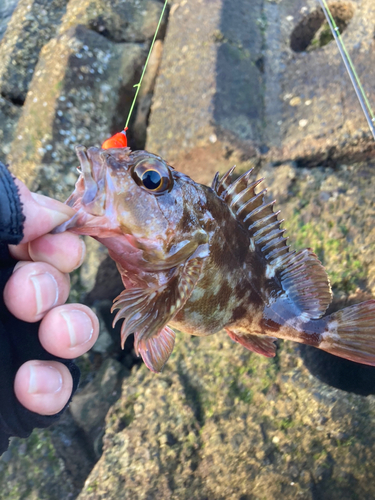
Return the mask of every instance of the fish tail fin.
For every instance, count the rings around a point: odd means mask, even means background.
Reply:
[[[326,325],[325,332],[321,334],[321,341],[318,347],[334,355],[359,363],[375,366],[375,300],[370,300],[345,308],[322,319]]]

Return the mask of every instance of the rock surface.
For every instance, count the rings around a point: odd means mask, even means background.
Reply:
[[[76,144],[100,145],[103,140],[109,136],[113,117],[117,111],[120,95],[127,91],[133,85],[138,65],[144,49],[139,44],[116,44],[96,33],[81,26],[70,29],[51,41],[44,47],[36,69],[17,129],[16,138],[12,145],[10,160],[13,173],[24,181],[33,190],[40,190],[47,195],[58,195],[63,200],[68,197],[77,179],[75,171],[77,164],[74,148]]]
[[[264,78],[265,132],[264,141],[271,150],[267,156],[276,161],[294,159],[304,164],[316,165],[323,161],[328,162],[338,158],[371,157],[374,151],[374,143],[334,41],[327,43],[331,38],[327,29],[324,33],[328,40],[322,40],[323,17],[315,0],[295,0],[279,3],[265,2],[264,14],[267,24],[265,35],[265,55]],[[375,4],[371,0],[359,1],[331,2],[330,7],[343,36],[343,41],[352,59],[361,82],[371,103],[375,100],[374,70],[373,29],[375,18]],[[320,33],[320,38],[316,39],[316,32]]]
[[[216,170],[224,173],[228,160],[244,169],[251,159],[265,158],[270,161],[298,160],[302,164],[315,166],[323,161],[328,162],[338,158],[371,157],[374,150],[373,141],[334,42],[325,44],[314,36],[324,24],[315,0],[298,0],[278,2],[253,2],[250,10],[246,1],[216,0],[209,2],[193,0],[175,2],[171,10],[160,74],[154,94],[147,144],[147,148],[158,153],[201,182],[208,176],[211,180]],[[375,6],[372,0],[332,3],[335,16],[343,31],[343,38],[371,103],[375,101],[373,34],[372,28],[375,18]],[[318,22],[311,28],[312,22],[317,16]]]
[[[29,85],[32,78],[35,66],[38,60],[40,51],[45,44],[55,35],[56,29],[65,10],[68,0],[20,0],[10,21],[5,35],[0,46],[0,57],[1,61],[0,72],[0,92],[2,96],[20,104],[24,102]]]

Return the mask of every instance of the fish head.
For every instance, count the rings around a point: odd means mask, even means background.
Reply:
[[[158,156],[144,151],[132,152],[129,148],[103,149],[78,146],[76,150],[80,163],[80,175],[74,191],[66,203],[76,210],[75,217],[60,227],[59,231],[67,229],[79,234],[86,234],[94,237],[106,245],[111,252],[111,256],[119,263],[123,255],[123,266],[129,258],[129,246],[141,252],[143,261],[155,269],[165,269],[175,266],[191,256],[198,247],[207,244],[208,238],[202,217],[206,199],[204,189],[186,176],[176,171]]]

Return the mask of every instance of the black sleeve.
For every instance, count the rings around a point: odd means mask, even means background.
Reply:
[[[70,371],[73,378],[73,394],[77,388],[79,380],[79,370],[73,361],[58,358],[48,353],[41,345],[38,338],[39,323],[27,323],[20,320],[11,315],[5,306],[3,298],[3,291],[6,283],[11,275],[16,262],[10,255],[8,249],[8,244],[17,244],[23,239],[23,224],[24,218],[16,186],[7,168],[0,161],[0,288],[1,292],[0,301],[0,455],[7,449],[10,436],[28,437],[35,427],[43,428],[47,427],[56,421],[65,409],[53,416],[42,416],[28,410],[20,404],[15,396],[13,387],[16,372],[23,363],[29,360],[51,360],[63,362]]]

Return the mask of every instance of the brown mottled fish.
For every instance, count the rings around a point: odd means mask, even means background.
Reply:
[[[375,299],[324,316],[332,297],[328,276],[312,249],[291,251],[273,203],[265,203],[265,189],[256,194],[256,188],[263,179],[254,180],[251,170],[232,181],[233,167],[220,180],[217,174],[211,188],[197,183],[168,165],[162,158],[144,151],[132,151],[128,148],[98,149],[79,146],[77,152],[81,165],[81,173],[73,193],[66,202],[77,211],[76,215],[59,229],[92,236],[105,245],[118,267],[125,289],[115,300],[113,309],[119,309],[113,323],[123,318],[121,333],[123,345],[129,334],[134,333],[136,351],[152,371],[160,372],[169,357],[175,344],[174,328],[193,335],[208,336],[225,329],[231,338],[250,350],[270,357],[275,355],[277,338],[286,339],[320,348],[332,354],[363,364],[375,365]]]

